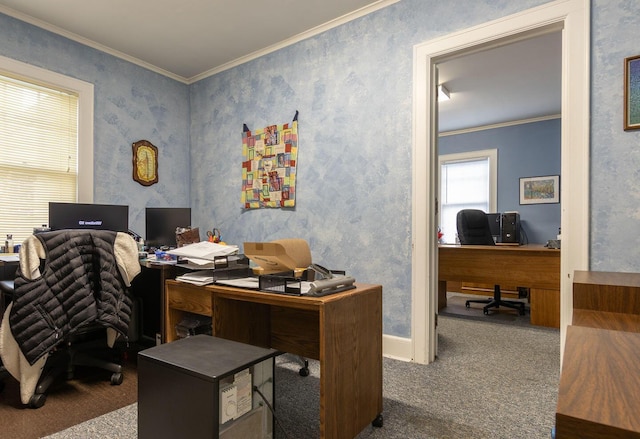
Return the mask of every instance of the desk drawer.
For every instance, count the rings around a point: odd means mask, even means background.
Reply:
[[[171,309],[180,310],[207,316],[212,316],[212,293],[208,290],[201,287],[193,286],[188,284],[168,283],[166,290],[168,306]]]

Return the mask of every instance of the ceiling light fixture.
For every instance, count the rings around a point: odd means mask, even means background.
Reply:
[[[438,85],[438,101],[443,101],[450,100],[450,93],[448,89],[442,85]]]

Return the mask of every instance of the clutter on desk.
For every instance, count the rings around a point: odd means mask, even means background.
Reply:
[[[339,270],[329,270],[317,264],[312,264],[300,275],[294,272],[260,275],[259,278],[259,289],[262,291],[282,294],[297,295],[322,296],[340,292],[355,288],[355,278],[346,275],[345,271]]]
[[[202,266],[188,262],[187,264],[179,264],[183,268],[188,268],[197,267],[175,278],[176,280],[197,285],[207,285],[219,280],[243,278],[250,276],[251,272],[248,259],[243,255],[230,255],[228,256],[221,256],[214,259],[214,261],[208,261],[209,266],[205,268],[201,268]]]
[[[179,248],[169,250],[167,253],[181,257],[188,258],[202,259],[212,261],[217,257],[222,256],[227,256],[237,254],[239,250],[237,246],[233,245],[226,245],[218,244],[206,241],[201,241],[199,242],[186,245]]]
[[[176,277],[177,281],[188,283],[195,285],[201,286],[210,284],[214,282],[213,273],[211,270],[203,270],[199,271],[188,272],[182,275]]]
[[[254,268],[254,272],[259,275],[264,275],[278,273],[285,273],[289,271],[304,271],[311,261],[310,252],[307,258],[302,258],[298,255],[308,253],[308,248],[303,241],[291,240],[286,245],[282,242],[244,242],[244,254],[259,267]],[[299,262],[303,259],[307,261],[303,263]]]
[[[220,229],[214,228],[210,231],[207,231],[207,239],[209,242],[218,243],[222,243],[221,234],[219,230]]]
[[[176,246],[179,248],[191,244],[200,242],[200,236],[198,227],[193,228],[187,227],[176,227]]]

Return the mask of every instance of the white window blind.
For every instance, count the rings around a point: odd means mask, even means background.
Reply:
[[[76,94],[54,89],[8,77],[0,76],[0,171],[2,178],[0,189],[0,237],[3,241],[6,234],[12,234],[14,243],[20,243],[33,232],[33,228],[48,223],[48,201],[73,202],[77,201],[78,155],[78,98]]]
[[[497,178],[497,150],[487,150],[470,153],[449,155],[440,157],[440,227],[443,234],[442,241],[446,243],[455,243],[457,232],[456,221],[457,213],[463,209],[479,209],[489,213],[495,209],[496,187],[495,182]]]

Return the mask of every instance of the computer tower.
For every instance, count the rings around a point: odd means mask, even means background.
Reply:
[[[520,244],[520,217],[518,212],[506,212],[502,214],[502,227],[501,242],[509,244]]]
[[[495,243],[500,243],[502,238],[502,228],[501,224],[502,220],[502,213],[486,213],[492,235]]]

